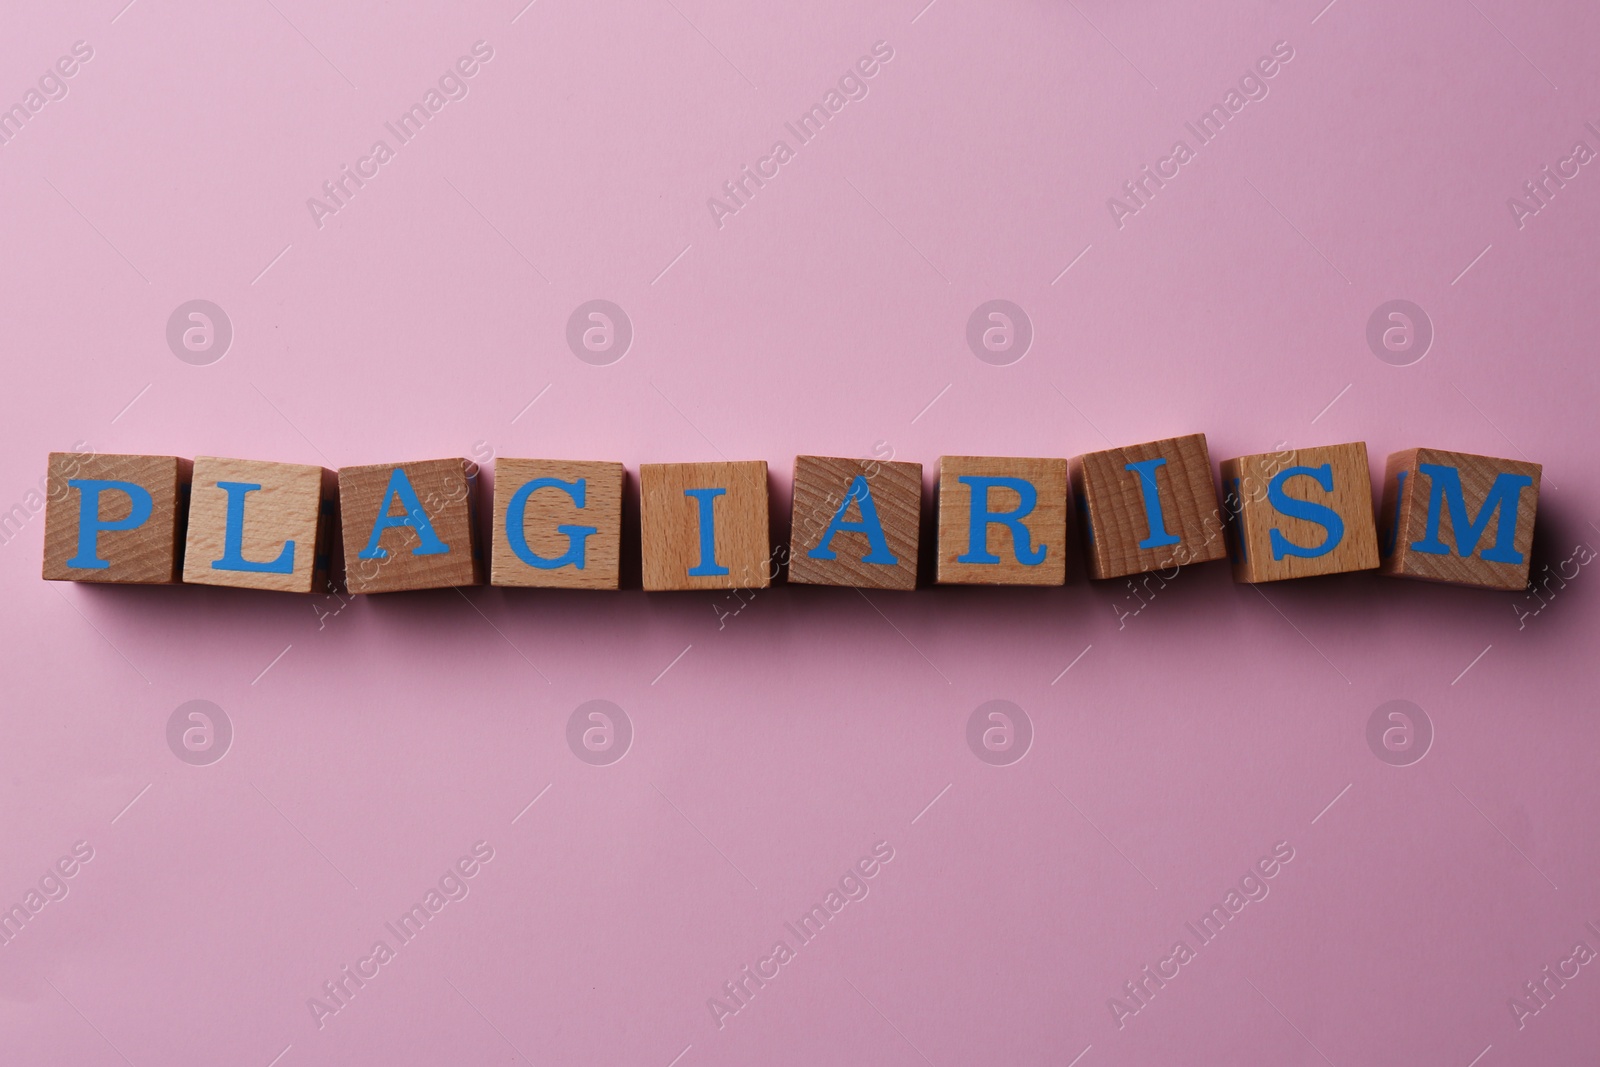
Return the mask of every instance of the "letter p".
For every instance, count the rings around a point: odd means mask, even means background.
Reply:
[[[100,570],[109,568],[111,563],[98,557],[98,534],[103,531],[111,532],[132,530],[144,524],[152,516],[153,498],[147,489],[134,483],[121,480],[69,479],[67,485],[80,491],[80,500],[77,553],[65,563],[68,568]],[[106,491],[120,491],[128,497],[131,505],[128,515],[122,519],[108,520],[101,518],[100,494]]]

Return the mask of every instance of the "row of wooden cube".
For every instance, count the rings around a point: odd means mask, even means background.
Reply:
[[[1251,583],[1359,570],[1501,589],[1525,587],[1541,469],[1534,463],[1417,448],[1389,456],[1381,523],[1374,520],[1366,447],[1360,442],[1241,457],[1223,462],[1220,499],[1204,437],[1197,434],[1065,458],[943,457],[939,464],[936,575],[940,584],[1059,585],[1065,582],[1069,514],[1076,509],[1090,577],[1111,578],[1231,557],[1235,579]],[[324,589],[335,526],[342,532],[345,584],[355,594],[481,584],[486,571],[474,521],[471,463],[456,459],[342,468],[335,474],[320,467],[235,459],[53,453],[50,457],[44,567],[46,579],[134,583],[181,582],[301,592]],[[619,587],[625,469],[618,463],[501,459],[496,464],[488,577],[494,585],[599,589]],[[794,583],[905,590],[916,587],[922,506],[922,467],[917,463],[802,456],[795,463],[787,579]],[[639,473],[643,586],[646,590],[764,588],[786,561],[770,547],[767,464],[755,462],[644,464]]]

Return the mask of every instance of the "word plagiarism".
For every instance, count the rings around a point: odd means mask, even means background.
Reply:
[[[339,468],[241,459],[61,452],[49,456],[43,570],[45,579],[113,583],[186,583],[317,594],[342,582],[350,593],[365,594],[482,584],[601,590],[621,587],[623,544],[635,546],[644,590],[765,589],[785,570],[788,583],[910,590],[930,576],[935,584],[1050,586],[1066,583],[1069,539],[1081,549],[1089,578],[1108,579],[1228,559],[1236,582],[1257,583],[1357,571],[1505,590],[1525,589],[1541,475],[1539,463],[1416,447],[1389,455],[1378,508],[1363,441],[1229,458],[1220,465],[1220,491],[1203,433],[1064,458],[941,457],[926,509],[922,465],[880,455],[859,459],[802,455],[794,461],[788,544],[773,546],[766,461],[643,464],[637,471],[637,524],[624,539],[625,468],[615,462],[498,458],[489,491],[476,464],[457,458]],[[925,540],[937,558],[919,571]]]

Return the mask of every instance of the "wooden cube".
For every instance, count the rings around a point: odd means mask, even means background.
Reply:
[[[323,593],[327,578],[329,545],[336,522],[334,516],[335,481],[331,472],[319,466],[200,456],[195,459],[183,571],[185,583],[305,593]]]
[[[642,577],[646,591],[709,589],[767,588],[772,576],[766,461],[670,464],[644,464],[640,466]]]
[[[1542,469],[1537,463],[1421,448],[1395,453],[1388,457],[1380,524],[1381,574],[1506,590],[1525,589]]]
[[[459,458],[340,468],[338,478],[347,587],[351,593],[378,593],[482,584],[483,565],[476,541],[468,460]]]
[[[180,581],[185,510],[192,465],[188,459],[170,456],[108,455],[74,452],[49,454],[46,483],[46,512],[42,577],[48,580],[143,584],[171,583]]]
[[[618,589],[624,471],[620,463],[501,458],[496,460],[490,577],[491,585],[585,589]]]
[[[1065,555],[1068,503],[1067,459],[942,456],[939,469],[937,583],[943,584],[1016,585],[1062,585],[1065,581]]]
[[[1221,466],[1223,497],[1231,523],[1231,557],[1235,582],[1256,583],[1377,568],[1379,561],[1366,445],[1355,443],[1288,450],[1229,459]]]
[[[792,525],[788,578],[791,583],[906,590],[916,588],[923,470],[918,463],[798,456],[794,468]]]
[[[1069,461],[1070,484],[1085,527],[1085,549],[1090,577],[1104,579],[1218,559],[1226,555],[1221,515],[1204,434],[1196,434],[1082,455]]]

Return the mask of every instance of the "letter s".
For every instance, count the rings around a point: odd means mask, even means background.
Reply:
[[[1336,510],[1323,504],[1288,496],[1283,483],[1296,476],[1310,478],[1327,493],[1333,493],[1334,485],[1331,463],[1318,467],[1296,466],[1285,469],[1272,478],[1268,486],[1268,500],[1275,510],[1290,518],[1322,526],[1326,532],[1321,542],[1313,546],[1302,546],[1291,541],[1276,527],[1269,529],[1269,541],[1273,561],[1280,561],[1286,556],[1314,558],[1326,555],[1341,543],[1346,528],[1343,519]]]

